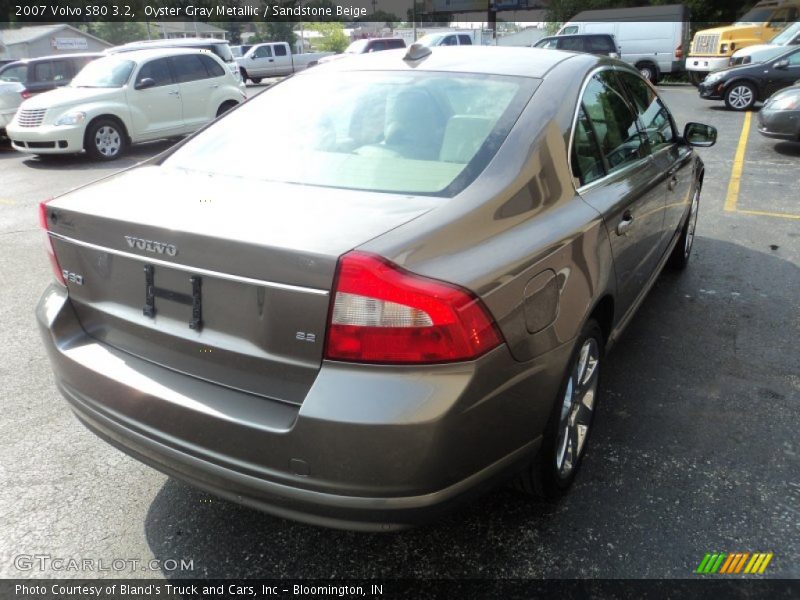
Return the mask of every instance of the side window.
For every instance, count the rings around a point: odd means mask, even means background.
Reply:
[[[208,73],[199,55],[184,55],[169,57],[178,83],[185,83],[205,79],[209,77]]]
[[[459,40],[459,44],[462,45],[472,45],[472,41],[470,37],[467,35],[460,35],[458,36]]]
[[[635,105],[646,136],[653,151],[673,143],[676,138],[669,112],[651,87],[639,77],[631,73],[621,72],[617,75],[625,84]]]
[[[70,70],[68,62],[63,60],[47,60],[49,61],[38,62],[33,65],[33,76],[32,81],[37,82],[65,83],[70,80],[72,76]]]
[[[583,186],[604,176],[605,170],[595,133],[582,106],[579,110],[573,142],[572,153],[572,168],[573,174]]]
[[[637,116],[629,104],[613,73],[606,70],[592,76],[582,99],[583,107],[593,126],[601,152],[606,160],[609,174],[645,157],[648,151],[643,144],[637,123]]]
[[[597,54],[606,54],[617,51],[614,47],[609,37],[602,36],[596,36],[587,38],[588,51]]]
[[[225,76],[225,71],[214,59],[209,56],[205,55],[200,55],[199,57],[206,69],[208,76],[213,78]]]
[[[275,56],[285,56],[287,55],[287,51],[285,46],[283,45],[275,45],[274,48]]]
[[[800,51],[798,51],[787,57],[790,66],[800,66]]]
[[[584,50],[583,39],[579,37],[571,37],[558,40],[558,48],[562,50],[576,52],[583,52]]]
[[[401,40],[389,40],[387,44],[388,49],[395,49],[406,48],[405,43]]]
[[[454,46],[458,45],[458,40],[456,35],[452,35],[450,36],[446,36],[443,41],[442,45],[447,46]]]
[[[564,28],[560,33],[559,31],[559,35],[565,35],[574,34],[578,32],[578,26],[571,26]]]
[[[136,79],[136,85],[148,77],[155,81],[155,86],[169,85],[173,83],[172,75],[166,57],[148,62],[140,69]]]
[[[253,53],[253,58],[267,58],[272,57],[272,52],[270,46],[261,46],[256,49]]]
[[[542,45],[537,45],[537,47],[548,49],[556,49],[557,45],[557,39],[553,38],[553,39],[548,40],[541,44]]]
[[[370,44],[370,49],[369,51],[373,52],[382,51],[386,49],[386,46],[384,42],[380,41],[377,41]]]
[[[0,81],[17,82],[23,83],[27,81],[28,73],[28,65],[19,65],[17,66],[8,68],[2,71],[0,75]]]

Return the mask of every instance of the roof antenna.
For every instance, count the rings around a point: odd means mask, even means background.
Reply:
[[[423,59],[432,54],[431,48],[420,43],[416,42],[411,45],[404,56],[403,60],[408,61],[415,61]]]

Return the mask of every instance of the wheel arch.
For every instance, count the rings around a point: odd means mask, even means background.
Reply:
[[[114,113],[102,113],[91,118],[87,124],[84,131],[84,147],[86,146],[88,135],[92,127],[97,121],[105,119],[111,120],[115,122],[120,126],[129,146],[132,142],[129,130],[123,119]]]

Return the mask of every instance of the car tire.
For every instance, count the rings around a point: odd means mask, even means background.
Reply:
[[[639,70],[640,74],[652,84],[655,85],[658,83],[659,77],[658,68],[654,64],[647,62],[636,64],[636,68]]]
[[[687,71],[689,80],[693,86],[698,87],[705,77],[706,73],[699,72],[693,71]]]
[[[254,84],[260,84],[263,78],[257,77],[256,78],[250,77],[250,81]]]
[[[91,123],[87,129],[84,141],[84,149],[95,160],[110,161],[119,158],[126,152],[128,144],[126,131],[119,122],[113,119],[101,118]]]
[[[234,101],[226,101],[218,108],[216,114],[216,118],[218,118],[225,113],[231,109],[238,105],[238,103]]]
[[[565,494],[573,482],[584,455],[600,390],[599,381],[604,345],[602,331],[597,320],[589,319],[578,337],[561,386],[546,426],[540,449],[533,461],[518,477],[516,487],[529,495],[550,501],[557,500]]]
[[[731,110],[743,111],[748,110],[754,106],[757,100],[757,92],[753,84],[743,81],[733,83],[725,92],[724,99],[727,108]]]
[[[668,266],[675,270],[683,270],[688,265],[695,236],[695,232],[699,209],[699,204],[701,188],[698,184],[695,190],[690,207],[689,213],[678,240],[668,260]]]

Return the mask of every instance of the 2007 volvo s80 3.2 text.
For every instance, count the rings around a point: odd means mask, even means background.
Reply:
[[[100,437],[157,469],[224,497],[274,513],[323,525],[372,530],[400,528],[429,519],[468,494],[515,475],[522,489],[551,499],[561,496],[576,476],[592,421],[604,357],[666,263],[682,268],[691,254],[704,169],[692,147],[714,144],[715,129],[690,122],[682,133],[653,88],[631,67],[608,57],[524,48],[426,48],[417,44],[405,51],[389,51],[319,66],[276,85],[175,147],[144,164],[44,203],[40,213],[56,278],[36,310],[59,388],[80,420]]]

